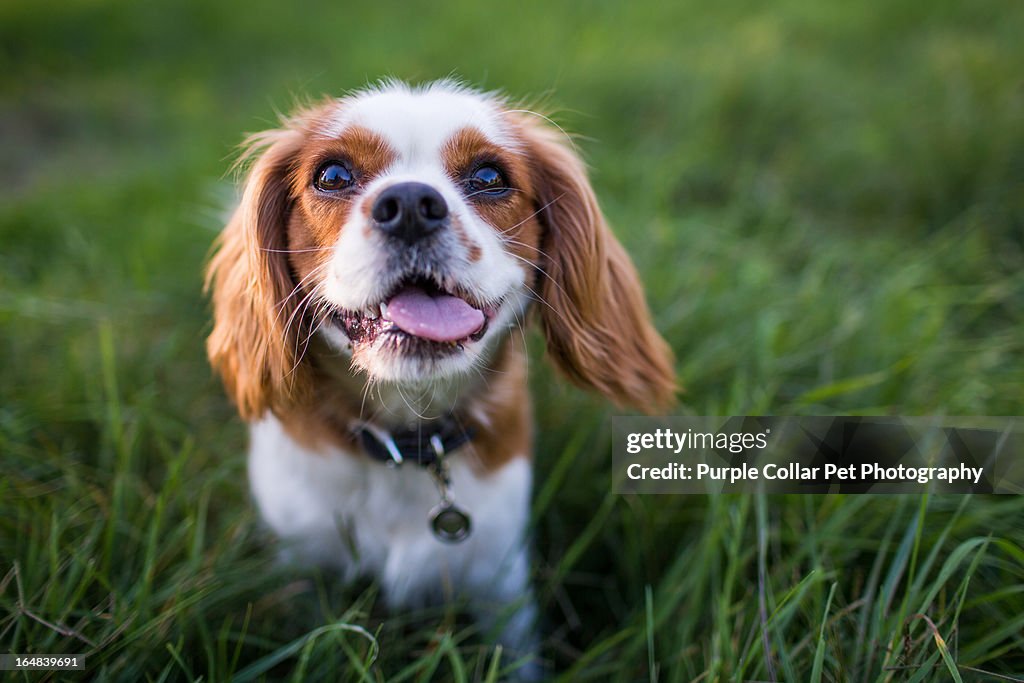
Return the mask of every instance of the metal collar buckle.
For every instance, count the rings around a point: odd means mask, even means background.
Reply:
[[[396,467],[403,464],[404,458],[393,437],[390,432],[370,423],[360,423],[359,428],[371,434],[374,439],[383,446],[389,459],[385,462],[390,467]]]

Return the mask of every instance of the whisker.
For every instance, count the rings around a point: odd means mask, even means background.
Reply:
[[[318,332],[329,319],[329,315],[331,306],[331,302],[326,299],[321,297],[317,303],[314,312],[310,317],[316,322],[316,326],[312,326],[303,343],[304,345],[308,345],[314,334]]]
[[[313,277],[319,274],[320,270],[326,267],[326,263],[315,268],[293,287],[292,291],[283,299],[277,304],[278,310],[278,317],[274,320],[277,322],[286,309],[288,302],[302,290],[304,284]]]
[[[498,231],[502,235],[519,227],[531,219],[535,217],[565,196],[564,192],[545,204],[517,223],[511,226]]]
[[[534,251],[539,255],[551,260],[553,259],[548,253],[538,247],[536,247],[508,237],[501,237],[502,241],[506,244],[520,247],[525,249]]]
[[[489,188],[472,192],[466,195],[465,198],[468,199],[480,194],[497,191],[523,192],[523,190],[519,188],[509,187],[502,187],[498,188]]]
[[[305,314],[314,298],[318,293],[316,288],[310,291],[292,314],[285,326],[285,334],[287,339],[293,321],[299,320],[298,324],[301,325],[301,321],[306,319]],[[296,329],[295,342],[293,349],[293,354],[296,359],[290,371],[286,376],[293,374],[303,359],[308,348],[309,335],[302,344],[302,349],[300,353],[300,340],[301,333],[299,329]]]
[[[395,383],[395,387],[398,394],[407,408],[417,419],[422,420],[426,419],[425,415],[412,406],[409,400],[405,395],[400,384]]]
[[[333,245],[332,246],[318,247],[303,249],[274,249],[261,247],[260,251],[271,253],[277,253],[290,254],[305,253],[326,251],[330,251],[334,249]]]
[[[509,252],[508,255],[523,262],[525,264],[532,268],[545,277],[567,298],[569,298],[561,284],[556,280],[540,266],[518,255]],[[535,300],[548,306],[554,311],[555,309],[545,300],[531,287],[524,283],[523,286],[533,294]]]
[[[370,393],[375,383],[374,377],[367,375],[367,379],[363,389],[360,406],[359,415],[359,419],[363,421],[365,413],[367,401]]]
[[[514,109],[509,112],[512,113],[521,113],[531,115],[541,119],[548,123],[558,130],[566,139],[568,141],[574,152],[578,153],[578,150],[573,139],[559,124],[549,117],[543,114],[527,109]]]
[[[306,319],[306,314],[310,305],[318,295],[318,288],[314,287],[305,296],[292,312],[285,324],[284,331],[286,337],[290,334],[293,322],[300,326],[303,319]],[[296,327],[296,345],[295,352],[298,348],[299,328]]]
[[[524,322],[520,319],[518,311],[512,307],[511,311],[522,340],[526,366],[526,373],[529,378],[529,366],[530,360],[528,350],[527,341],[525,335],[525,327]]]
[[[279,308],[283,308],[290,298],[296,294],[309,279],[319,274],[320,271],[329,264],[324,263],[314,268],[294,286],[291,292],[277,304]]]

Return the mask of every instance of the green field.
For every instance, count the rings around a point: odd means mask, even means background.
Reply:
[[[914,2],[541,3],[501,7],[469,3],[171,3],[15,0],[0,7],[0,652],[88,653],[88,677],[111,680],[493,681],[511,662],[484,644],[457,610],[388,615],[373,584],[344,587],[328,576],[282,570],[249,502],[244,471],[244,429],[206,364],[203,345],[211,314],[201,291],[203,261],[234,199],[230,164],[244,132],[268,127],[298,99],[350,90],[387,74],[420,81],[452,74],[550,111],[577,139],[608,217],[643,274],[658,327],[675,348],[684,391],[681,412],[697,415],[791,414],[1020,415],[1024,406],[1024,3],[992,0]],[[538,422],[534,577],[545,620],[544,656],[566,681],[923,681],[1024,680],[1024,497],[623,497],[610,494],[610,407],[552,379],[536,334],[531,364]]]

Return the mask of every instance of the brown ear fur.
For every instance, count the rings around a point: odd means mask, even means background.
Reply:
[[[252,135],[247,141],[243,159],[257,157],[246,178],[241,202],[218,240],[206,274],[206,289],[212,292],[214,327],[207,341],[207,352],[212,366],[222,377],[226,389],[244,419],[258,419],[267,410],[285,404],[299,393],[304,385],[305,368],[296,366],[297,332],[293,317],[298,297],[290,295],[294,288],[285,253],[287,220],[291,206],[287,177],[303,141],[303,133],[288,127]]]
[[[632,262],[607,225],[579,157],[559,140],[560,134],[531,120],[521,124],[528,143],[538,210],[545,232],[542,242],[544,272],[539,283],[539,314],[549,354],[558,368],[575,383],[596,390],[618,405],[630,405],[650,413],[668,409],[675,401],[676,390],[673,355],[669,347],[653,327],[640,282]]]

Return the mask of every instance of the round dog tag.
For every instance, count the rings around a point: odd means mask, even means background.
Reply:
[[[456,543],[463,541],[469,536],[471,529],[471,521],[469,515],[451,503],[442,503],[432,510],[430,516],[430,522],[432,530],[436,537],[445,542]]]

